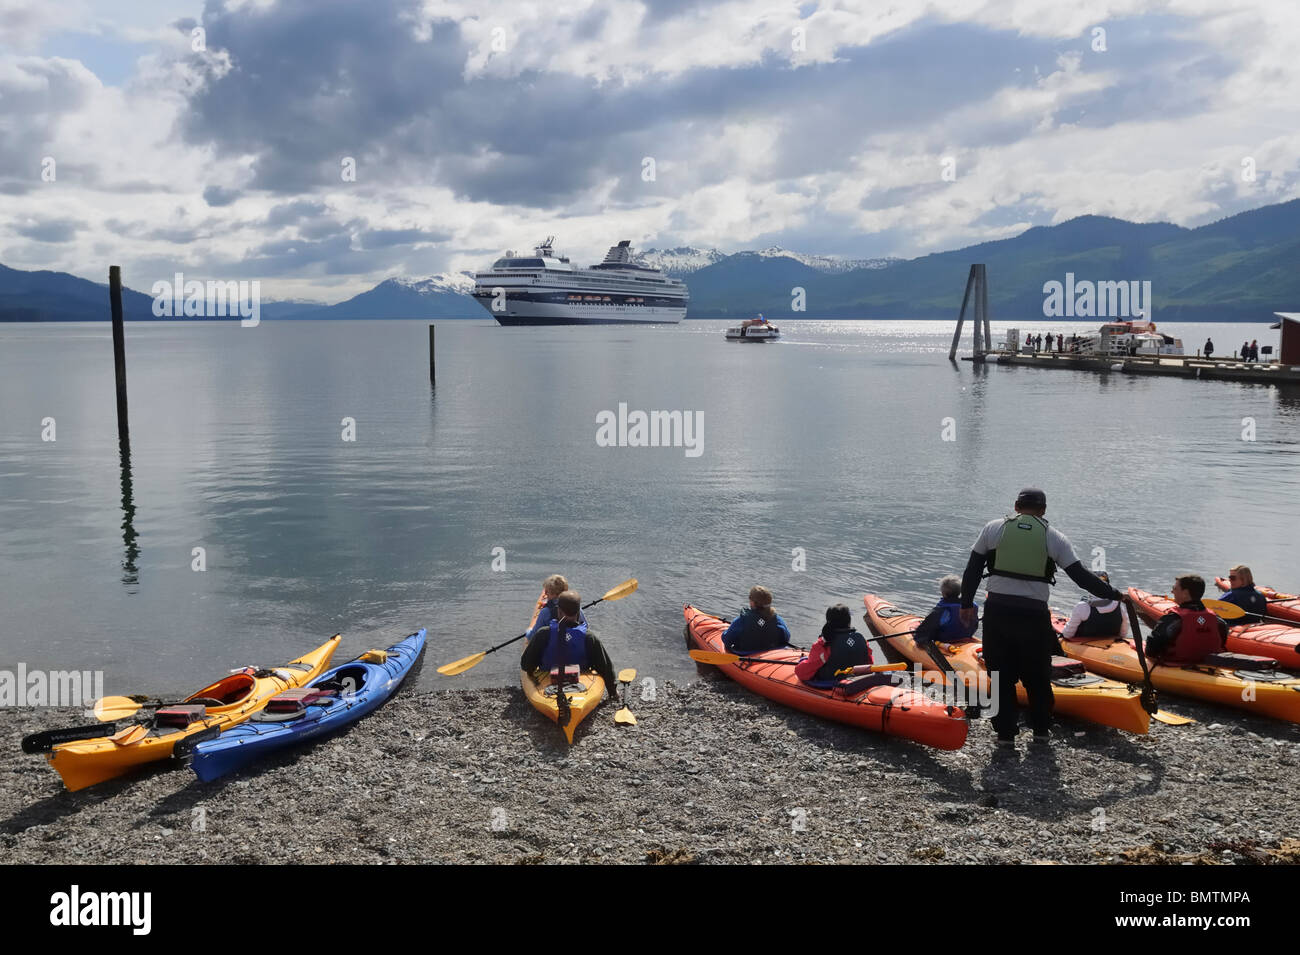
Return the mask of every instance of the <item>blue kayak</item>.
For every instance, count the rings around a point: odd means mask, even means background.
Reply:
[[[247,721],[228,728],[216,738],[201,742],[193,747],[192,768],[202,781],[211,781],[269,753],[332,733],[359,720],[383,704],[397,689],[414,665],[425,645],[426,631],[421,629],[384,651],[370,650],[348,663],[329,670],[302,688],[289,690],[271,699],[264,710]]]

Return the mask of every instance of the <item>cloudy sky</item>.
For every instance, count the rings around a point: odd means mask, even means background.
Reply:
[[[506,247],[525,248],[549,233],[576,259],[597,259],[620,237],[641,247],[691,245],[731,251],[778,245],[813,254],[912,256],[1006,236],[1087,213],[1192,225],[1300,195],[1300,0],[808,0],[551,0],[0,0],[0,264],[64,270],[102,281],[109,262],[123,264],[127,285],[145,289],[179,269],[196,278],[261,279],[264,295],[338,301],[393,275],[418,276],[482,266]]]

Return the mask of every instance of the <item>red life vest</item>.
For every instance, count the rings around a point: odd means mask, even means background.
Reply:
[[[1224,647],[1216,615],[1207,609],[1198,610],[1178,607],[1171,610],[1181,619],[1181,629],[1173,645],[1160,660],[1161,664],[1182,666],[1199,663],[1210,654],[1220,652]]]

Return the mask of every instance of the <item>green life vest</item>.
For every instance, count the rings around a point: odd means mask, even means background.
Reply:
[[[1016,514],[1006,518],[998,546],[989,552],[988,561],[991,574],[1017,579],[1051,583],[1055,583],[1055,564],[1048,555],[1047,544],[1047,522],[1041,518],[1026,514]]]

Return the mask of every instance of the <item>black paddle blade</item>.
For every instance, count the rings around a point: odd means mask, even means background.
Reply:
[[[173,747],[172,755],[175,760],[184,761],[191,757],[194,749],[199,743],[217,738],[221,733],[221,726],[210,726],[179,741]]]
[[[98,723],[95,724],[36,733],[24,737],[21,742],[22,752],[31,754],[49,752],[55,745],[73,741],[109,736],[115,734],[116,726],[112,723]]]
[[[1143,687],[1140,699],[1142,705],[1145,711],[1149,714],[1154,715],[1159,709],[1156,690],[1152,686],[1148,685]]]

